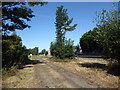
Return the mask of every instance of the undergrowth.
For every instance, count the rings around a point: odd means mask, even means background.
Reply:
[[[1,69],[2,75],[2,80],[4,80],[9,77],[12,76],[16,75],[18,71],[16,67],[12,67],[8,69],[4,68]]]

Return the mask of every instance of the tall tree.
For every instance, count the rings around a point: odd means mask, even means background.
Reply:
[[[54,55],[59,58],[61,59],[65,57],[63,54],[66,54],[64,53],[65,51],[65,33],[68,31],[73,31],[77,25],[77,24],[72,25],[74,26],[70,26],[71,22],[72,24],[73,18],[71,19],[69,19],[67,11],[67,9],[64,9],[63,6],[59,6],[61,7],[57,7],[56,14],[56,23],[55,21],[56,29],[56,42],[53,44],[55,45],[52,45],[52,42],[51,45],[52,47],[53,46],[53,47],[50,48],[53,49],[51,48],[55,47],[54,50],[55,48],[54,52],[55,54]]]
[[[77,25],[77,24],[72,25],[74,26],[70,26],[71,22],[72,24],[73,18],[71,19],[69,19],[67,11],[67,9],[63,9],[63,6],[59,7],[57,7],[56,14],[56,23],[55,21],[56,29],[56,35],[57,37],[56,38],[58,42],[60,40],[61,43],[65,38],[65,35],[66,31],[73,31]]]

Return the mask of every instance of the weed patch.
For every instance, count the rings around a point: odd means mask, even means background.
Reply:
[[[13,67],[9,69],[3,68],[2,70],[1,68],[2,74],[2,79],[4,80],[9,77],[16,75],[18,71],[16,68],[17,67]]]

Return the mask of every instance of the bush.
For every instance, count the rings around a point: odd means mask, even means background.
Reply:
[[[15,66],[19,64],[24,64],[28,59],[27,54],[27,50],[25,46],[22,46],[22,42],[20,41],[22,41],[20,37],[15,35],[11,36],[4,36],[2,37],[3,41],[2,44],[3,48],[2,46],[3,51],[2,49],[3,52],[2,53],[3,58],[2,56],[2,66],[6,68],[11,68],[9,67]]]
[[[97,53],[102,53],[103,49],[101,45],[102,44],[99,44],[97,39],[99,39],[97,37],[99,30],[98,28],[94,28],[94,29],[87,32],[80,38],[80,43],[79,41],[82,51],[85,53],[94,53],[92,52]]]
[[[55,42],[54,43],[52,42],[50,47],[51,55],[56,57],[60,59],[66,59],[64,58],[73,59],[75,55],[74,54],[73,48],[74,49],[73,45],[73,41],[69,39],[70,40],[65,40],[64,44],[60,46]]]

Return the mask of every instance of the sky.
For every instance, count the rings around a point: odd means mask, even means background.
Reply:
[[[34,12],[35,17],[32,18],[30,22],[26,22],[31,26],[30,30],[29,28],[27,28],[22,31],[17,30],[17,35],[19,35],[22,39],[23,45],[24,45],[28,48],[30,48],[39,47],[39,51],[41,51],[43,49],[49,50],[51,41],[52,42],[55,41],[56,33],[55,35],[56,30],[55,26],[54,22],[55,24],[56,11],[57,7],[63,5],[66,10],[67,8],[67,11],[69,18],[73,18],[73,21],[71,25],[76,24],[78,24],[75,30],[66,33],[66,37],[67,39],[72,38],[70,39],[74,40],[74,45],[78,45],[79,43],[79,41],[82,35],[86,32],[93,29],[95,26],[96,28],[96,23],[93,23],[93,19],[96,18],[96,11],[101,11],[102,9],[111,10],[112,8],[113,2],[49,2],[48,4],[41,7],[42,6],[38,6],[32,7],[32,9]]]

